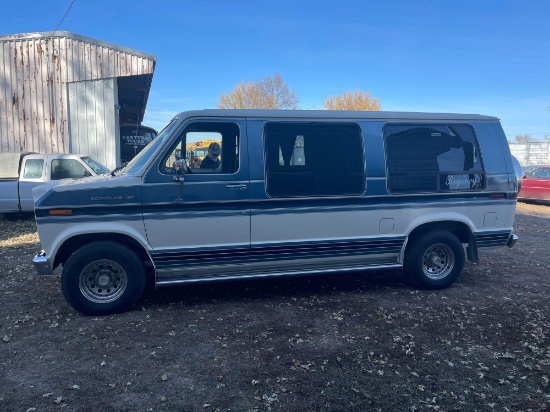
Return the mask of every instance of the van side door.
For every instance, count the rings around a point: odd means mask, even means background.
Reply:
[[[315,271],[364,268],[379,264],[396,264],[404,239],[380,234],[379,219],[371,219],[369,206],[363,196],[366,186],[363,135],[359,123],[348,121],[288,121],[261,122],[254,120],[248,121],[249,150],[257,155],[251,158],[251,273],[291,274]],[[259,158],[258,153],[264,153],[264,162]]]
[[[246,125],[243,119],[208,119],[193,119],[181,126],[167,151],[158,159],[145,175],[142,188],[144,222],[159,285],[189,282],[209,279],[238,277],[248,273],[250,245],[250,197]],[[176,161],[186,158],[189,166],[182,180],[177,180],[173,165]]]

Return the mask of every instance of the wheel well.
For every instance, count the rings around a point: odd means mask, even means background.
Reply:
[[[409,241],[423,235],[425,233],[437,230],[444,230],[448,231],[452,233],[459,239],[461,243],[469,243],[470,235],[471,232],[469,227],[465,224],[461,222],[451,221],[438,221],[424,224],[417,227],[409,234]]]
[[[102,233],[96,234],[88,234],[78,235],[65,240],[58,251],[54,263],[54,268],[61,264],[64,264],[73,253],[81,247],[92,242],[99,241],[105,241],[105,240],[117,242],[125,245],[131,248],[139,257],[144,262],[150,262],[150,258],[142,245],[134,239],[127,235],[111,233],[108,234]]]

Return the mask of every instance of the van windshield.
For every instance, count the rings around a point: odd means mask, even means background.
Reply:
[[[126,173],[136,173],[143,167],[150,157],[156,150],[166,139],[177,124],[179,119],[176,116],[155,138],[124,167],[123,172]]]

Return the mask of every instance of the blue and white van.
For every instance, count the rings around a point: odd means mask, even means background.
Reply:
[[[109,314],[129,309],[140,297],[146,285],[146,276],[153,276],[156,287],[198,282],[354,271],[387,268],[403,268],[408,279],[422,288],[439,289],[451,285],[461,272],[466,258],[477,263],[479,247],[514,246],[513,224],[519,183],[507,141],[498,118],[479,115],[379,112],[319,111],[204,110],[181,113],[120,172],[57,185],[36,200],[35,214],[43,250],[33,261],[39,274],[50,274],[62,264],[62,290],[68,302],[79,312],[96,315]],[[208,140],[214,149],[195,157],[193,149]]]

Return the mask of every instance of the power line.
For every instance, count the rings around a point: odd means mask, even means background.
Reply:
[[[70,5],[59,23],[55,29],[52,34],[52,37],[60,26],[69,12],[76,0],[72,0],[71,4]]]
[[[49,57],[47,60],[47,69],[48,75],[50,75],[52,80],[50,84],[51,89],[50,96],[50,107],[51,109],[55,108],[56,104],[54,100],[53,92],[54,84],[53,77],[54,79],[53,66],[53,62],[51,66]],[[54,42],[54,37],[55,33],[62,23],[69,12],[73,5],[76,0],[72,0],[72,1],[59,23],[51,35],[49,36],[52,40],[52,60],[53,60],[55,51]]]
[[[62,23],[74,4],[76,0],[72,0],[72,1],[59,23],[50,36],[47,36],[52,39],[52,47],[55,52],[55,47],[53,41],[55,33]],[[96,79],[102,81],[102,83],[112,90],[115,90],[107,83],[106,83],[104,79]],[[68,60],[60,53],[57,55],[62,59],[68,62]],[[62,51],[66,53],[66,50],[62,49],[59,45],[57,48],[58,52]],[[93,76],[93,73],[89,70],[84,67],[84,71],[88,73]],[[76,94],[80,94],[85,92],[88,90],[92,90],[90,89],[86,89],[83,91]],[[49,59],[48,61],[48,73],[49,71]],[[97,85],[92,87],[94,88],[98,86]]]

